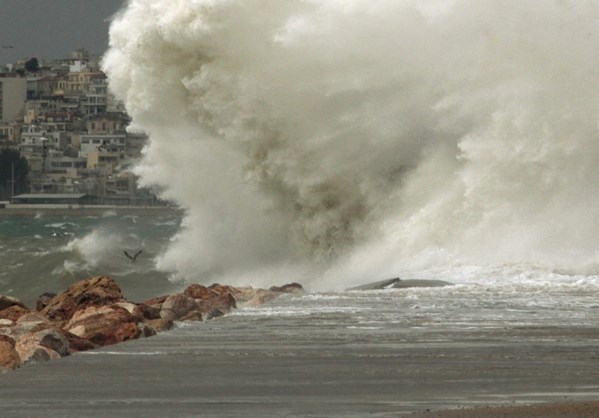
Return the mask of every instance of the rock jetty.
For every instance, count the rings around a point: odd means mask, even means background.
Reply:
[[[301,285],[294,283],[268,289],[248,287],[237,287],[215,284],[207,287],[199,284],[189,285],[183,292],[156,297],[137,304],[126,299],[117,283],[111,277],[101,276],[77,282],[60,294],[45,293],[39,297],[34,311],[14,297],[0,296],[0,369],[14,369],[22,365],[34,362],[42,362],[63,357],[74,353],[144,337],[149,337],[172,328],[176,321],[203,321],[223,316],[240,306],[255,306],[274,299],[283,294],[300,294],[304,292]]]

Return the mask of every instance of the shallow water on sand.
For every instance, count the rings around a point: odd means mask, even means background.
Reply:
[[[342,292],[310,294],[299,297],[286,296],[261,307],[240,309],[233,314],[204,323],[186,324],[159,336],[71,356],[51,363],[28,366],[0,375],[0,394],[3,416],[36,416],[42,409],[45,416],[141,417],[192,416],[236,417],[325,416],[329,417],[400,416],[411,412],[464,405],[499,404],[580,399],[599,399],[599,366],[596,351],[599,340],[597,286],[565,283],[557,287],[533,286],[463,284],[446,288]]]

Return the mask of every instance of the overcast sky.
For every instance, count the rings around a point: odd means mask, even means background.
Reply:
[[[80,48],[85,48],[91,52],[101,54],[106,50],[108,43],[108,29],[111,17],[123,6],[126,0],[0,0],[0,64],[10,63],[23,58],[53,59],[67,57],[71,51]]]

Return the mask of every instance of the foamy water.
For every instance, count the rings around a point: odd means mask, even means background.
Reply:
[[[54,216],[41,214],[35,217],[17,216],[0,216],[0,240],[3,249],[0,253],[0,293],[15,296],[33,307],[38,296],[45,292],[60,292],[76,281],[98,275],[108,275],[116,279],[123,288],[127,297],[137,300],[146,296],[156,296],[150,292],[163,292],[175,285],[169,282],[169,273],[156,270],[155,260],[166,247],[171,237],[176,233],[180,220],[177,214],[157,215],[144,217],[135,223],[130,216],[89,217],[76,215]],[[143,251],[134,264],[122,252],[135,252]]]
[[[597,274],[599,155],[596,142],[599,105],[594,87],[598,83],[599,5],[595,2],[526,0],[508,4],[500,1],[448,0],[405,1],[385,0],[278,1],[267,4],[260,0],[213,1],[133,0],[111,25],[109,51],[103,62],[113,92],[123,99],[137,129],[144,129],[152,138],[139,172],[145,185],[158,185],[166,196],[188,210],[183,229],[159,261],[160,267],[177,272],[182,279],[199,271],[216,280],[233,281],[242,273],[258,284],[282,276],[310,282],[325,289],[360,280],[368,272],[382,277],[443,266],[481,266],[488,268],[517,265],[582,274]]]

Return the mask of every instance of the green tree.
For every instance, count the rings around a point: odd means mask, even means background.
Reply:
[[[0,151],[0,184],[9,194],[12,190],[13,170],[14,166],[14,188],[15,194],[21,193],[25,191],[27,187],[27,179],[29,172],[29,166],[27,160],[21,156],[20,152],[16,150],[5,148]]]
[[[33,57],[25,62],[24,66],[26,71],[29,72],[37,72],[39,69],[39,63],[37,58]]]

